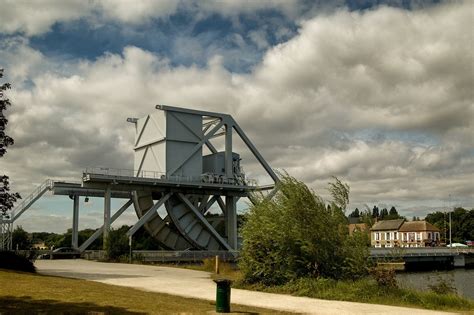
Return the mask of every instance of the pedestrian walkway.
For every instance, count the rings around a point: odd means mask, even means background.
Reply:
[[[210,274],[206,272],[158,266],[106,263],[95,262],[79,259],[77,260],[39,260],[35,262],[39,273],[43,274],[75,278],[95,281],[108,284],[131,287],[148,291],[207,300],[215,300],[216,285],[210,278]],[[449,313],[401,307],[337,301],[333,301],[309,298],[236,289],[232,289],[231,296],[231,303],[293,312],[298,313],[335,315],[354,314],[381,314],[396,315],[417,314],[424,315],[445,314]]]

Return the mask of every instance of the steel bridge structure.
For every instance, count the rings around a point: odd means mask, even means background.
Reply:
[[[10,218],[1,220],[2,236],[2,248],[11,248],[11,230],[14,222],[38,200],[45,192],[50,191],[55,195],[66,195],[72,199],[72,247],[85,251],[102,234],[105,243],[108,238],[111,224],[126,210],[133,205],[138,219],[126,234],[131,238],[143,226],[159,243],[163,249],[175,251],[190,250],[227,251],[232,252],[238,249],[237,212],[237,201],[246,196],[251,202],[254,191],[268,191],[267,197],[271,198],[276,191],[275,185],[278,181],[278,177],[231,115],[162,105],[156,105],[156,111],[141,119],[130,118],[126,120],[134,125],[136,133],[134,145],[135,157],[134,170],[125,170],[106,168],[89,168],[84,170],[81,181],[77,183],[47,180],[28,197],[15,207]],[[104,197],[103,224],[84,244],[78,244],[78,229],[80,212],[78,199],[82,197]],[[240,163],[240,155],[233,150],[233,138],[234,134],[240,138],[274,183],[266,186],[258,186],[255,181],[247,178]],[[111,202],[113,198],[126,200],[123,206],[112,213]],[[224,150],[220,153],[211,141],[219,137],[224,139]],[[207,215],[215,203],[222,215],[212,218]],[[210,153],[204,156],[204,147]]]

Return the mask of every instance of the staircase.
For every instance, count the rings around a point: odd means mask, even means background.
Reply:
[[[21,203],[14,207],[12,211],[11,220],[12,223],[17,219],[37,200],[42,196],[45,192],[53,189],[54,183],[51,179],[47,179],[39,186],[28,196],[24,199],[23,199]]]

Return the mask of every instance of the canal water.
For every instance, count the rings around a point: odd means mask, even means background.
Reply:
[[[458,294],[460,295],[474,300],[474,269],[453,269],[455,270],[428,272],[405,272],[397,274],[397,280],[400,286],[422,290],[429,290],[429,286],[438,283],[443,280],[456,289]]]

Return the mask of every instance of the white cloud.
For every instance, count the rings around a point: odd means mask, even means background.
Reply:
[[[58,22],[66,22],[78,19],[90,13],[90,8],[87,1],[75,0],[70,0],[66,1],[56,0],[30,1],[23,0],[15,1],[4,0],[0,2],[0,33],[13,33],[20,32],[29,36],[41,34],[49,31],[52,25]]]
[[[441,6],[430,10],[409,12],[385,7],[364,13],[341,11],[331,15],[319,16],[304,23],[295,38],[268,50],[262,62],[249,74],[234,74],[225,69],[219,56],[210,57],[207,67],[173,67],[166,59],[136,47],[126,47],[122,54],[106,54],[94,61],[77,62],[67,67],[68,74],[57,64],[24,45],[23,50],[62,71],[40,71],[34,67],[26,67],[15,79],[31,78],[31,86],[18,84],[10,93],[14,106],[9,114],[11,134],[18,142],[1,161],[0,169],[6,169],[20,191],[27,191],[31,182],[47,177],[71,178],[85,166],[131,167],[133,129],[124,121],[128,117],[140,117],[153,110],[157,103],[227,112],[233,115],[273,167],[287,170],[323,193],[330,175],[337,175],[351,184],[353,203],[396,202],[406,205],[445,199],[449,193],[472,204],[474,187],[471,178],[474,171],[472,144],[474,104],[469,88],[473,84],[472,55],[468,31],[471,24],[468,3]],[[255,162],[245,168],[252,176],[258,176]],[[241,152],[245,162],[250,160],[249,154]],[[4,54],[15,64],[14,54]]]

